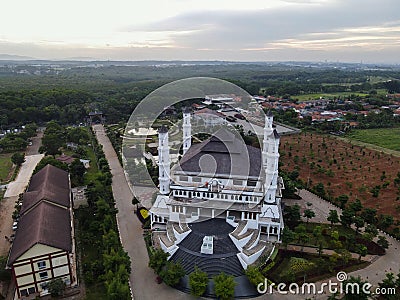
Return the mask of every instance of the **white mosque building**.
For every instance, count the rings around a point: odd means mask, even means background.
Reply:
[[[281,233],[284,227],[281,206],[281,191],[284,187],[282,179],[278,174],[279,148],[280,137],[273,125],[273,116],[269,112],[265,118],[264,135],[262,149],[246,145],[239,136],[227,129],[219,129],[208,139],[200,143],[192,144],[191,131],[191,115],[189,110],[185,109],[183,115],[183,155],[178,164],[171,167],[168,138],[168,129],[164,126],[159,129],[159,176],[160,192],[150,210],[151,224],[155,237],[159,242],[162,249],[170,254],[170,258],[183,262],[185,268],[190,271],[194,264],[208,266],[207,258],[215,260],[214,266],[219,263],[238,265],[245,269],[254,262],[275,242],[279,242]],[[236,270],[230,272],[235,275]]]

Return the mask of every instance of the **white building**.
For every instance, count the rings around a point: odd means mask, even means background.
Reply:
[[[168,130],[163,126],[159,132],[159,152],[160,193],[150,211],[152,228],[157,230],[157,237],[163,250],[173,255],[179,248],[182,241],[190,234],[193,223],[218,218],[233,226],[228,236],[237,248],[237,257],[244,268],[256,261],[268,246],[272,242],[280,241],[280,235],[284,225],[282,217],[281,204],[281,191],[284,187],[282,179],[278,176],[279,146],[280,137],[272,125],[273,117],[269,113],[265,118],[264,137],[262,150],[245,144],[241,138],[227,129],[220,129],[208,139],[200,143],[191,145],[185,152],[179,163],[170,170],[168,138]],[[189,127],[187,123],[191,121],[186,116],[184,122],[184,139]],[[217,235],[218,228],[214,228]]]

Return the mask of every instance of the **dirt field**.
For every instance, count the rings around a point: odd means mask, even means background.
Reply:
[[[4,237],[10,237],[13,232],[12,227],[13,220],[12,219],[12,213],[14,210],[15,203],[18,197],[11,197],[3,199],[0,203],[0,221],[1,219],[0,226],[0,256],[7,256],[10,246],[10,242]]]
[[[400,201],[396,200],[399,192],[398,187],[393,183],[400,169],[400,158],[374,150],[344,142],[330,137],[316,134],[303,133],[299,135],[281,137],[280,147],[283,170],[293,171],[296,167],[300,173],[299,178],[311,188],[319,183],[323,183],[326,193],[332,197],[336,197],[342,194],[347,194],[352,202],[358,198],[365,207],[377,208],[378,214],[391,214],[395,219],[400,220]],[[378,197],[373,197],[371,189],[377,186],[381,186]]]

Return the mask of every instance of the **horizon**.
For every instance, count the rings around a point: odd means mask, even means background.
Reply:
[[[24,56],[37,60],[152,61],[226,61],[241,62],[290,61],[359,63],[374,64],[398,64],[400,49],[400,18],[397,13],[400,8],[400,3],[396,0],[289,0],[273,0],[266,2],[251,0],[244,2],[221,1],[172,0],[167,3],[151,0],[144,2],[117,0],[111,5],[90,0],[81,3],[77,0],[61,1],[56,4],[49,0],[44,0],[39,3],[23,0],[18,2],[6,0],[4,4],[5,11],[15,12],[6,15],[1,19],[0,52],[10,56]]]
[[[87,63],[144,63],[148,62],[175,63],[204,63],[227,64],[306,64],[334,65],[338,64],[349,65],[365,65],[388,66],[396,66],[400,65],[400,62],[373,62],[353,61],[313,60],[267,60],[263,61],[259,60],[250,61],[240,60],[228,60],[206,59],[194,59],[190,60],[178,59],[150,59],[134,60],[122,59],[116,60],[89,58],[80,58],[72,57],[68,58],[52,59],[39,58],[0,53],[0,62],[9,62],[22,63],[37,62],[72,63],[80,63],[78,62]]]

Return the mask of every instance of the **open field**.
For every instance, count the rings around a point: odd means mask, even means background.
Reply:
[[[280,151],[283,164],[282,169],[291,172],[298,169],[300,179],[310,188],[315,187],[318,183],[322,183],[326,198],[334,199],[340,195],[345,194],[349,196],[350,202],[359,198],[363,206],[377,209],[378,214],[388,214],[393,216],[395,220],[399,220],[400,201],[396,201],[399,191],[394,181],[400,168],[400,158],[395,156],[361,146],[355,145],[326,135],[304,133],[294,136],[282,136]],[[379,185],[378,194],[374,197],[373,192]]]
[[[12,174],[13,168],[13,164],[11,161],[11,159],[12,153],[3,153],[5,154],[0,154],[0,183],[2,183],[8,181]]]
[[[400,151],[400,128],[390,128],[386,129],[372,129],[354,130],[349,134],[345,136],[351,140],[355,140],[379,146],[380,147],[386,148],[397,151]]]
[[[338,98],[343,98],[347,97],[351,95],[356,95],[362,97],[364,97],[369,94],[357,92],[337,92],[335,93],[321,93],[305,94],[292,96],[291,98],[296,99],[300,100],[298,101],[318,100],[321,98],[331,99]]]

